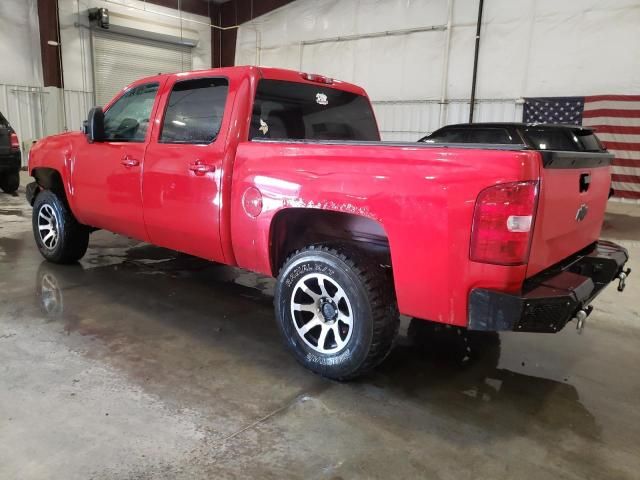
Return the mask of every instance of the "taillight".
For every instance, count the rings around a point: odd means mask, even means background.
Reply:
[[[12,132],[10,135],[10,146],[12,150],[19,150],[19,141],[16,133]]]
[[[525,264],[528,260],[537,201],[538,191],[538,181],[525,181],[495,185],[481,191],[476,200],[472,229],[470,252],[470,260],[478,262],[505,265],[516,265]]]

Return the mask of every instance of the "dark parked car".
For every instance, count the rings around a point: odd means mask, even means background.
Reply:
[[[18,138],[14,130],[4,116],[0,112],[0,187],[4,192],[11,193],[15,192],[19,186],[19,173],[21,166],[21,155]]]
[[[463,124],[448,125],[435,131],[431,134],[420,139],[419,142],[432,144],[453,143],[488,144],[514,145],[523,146],[536,150],[596,152],[606,151],[591,129],[579,126],[517,123],[469,123]]]

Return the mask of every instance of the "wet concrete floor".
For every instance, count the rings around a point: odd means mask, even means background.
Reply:
[[[640,218],[629,211],[608,214],[605,235],[630,247],[636,272],[622,296],[610,287],[595,303],[595,311],[580,336],[572,324],[556,335],[513,333],[471,336],[437,332],[404,318],[400,341],[384,364],[365,378],[346,384],[321,379],[298,366],[281,345],[272,315],[272,280],[136,242],[103,231],[93,234],[88,254],[78,266],[58,266],[44,263],[31,237],[30,210],[21,196],[0,195],[0,479],[139,479],[300,478],[337,479],[370,478],[487,479],[639,479],[640,469]]]

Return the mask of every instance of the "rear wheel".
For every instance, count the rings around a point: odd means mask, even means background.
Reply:
[[[377,263],[355,251],[346,254],[327,247],[311,246],[297,252],[287,260],[279,276],[275,294],[276,318],[286,343],[298,361],[314,372],[333,379],[344,380],[359,376],[379,364],[389,353],[399,326],[399,317],[395,303],[392,284],[388,276]]]
[[[84,256],[88,247],[89,229],[85,226],[77,222],[66,203],[66,201],[50,190],[45,190],[36,197],[33,207],[32,222],[34,237],[39,250],[45,259],[54,263],[66,264],[75,262]]]
[[[17,191],[19,187],[19,172],[7,172],[0,175],[0,187],[4,192],[9,193],[13,193]]]

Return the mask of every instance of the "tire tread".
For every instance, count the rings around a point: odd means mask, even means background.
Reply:
[[[350,372],[333,378],[340,381],[350,380],[363,375],[379,365],[390,353],[399,330],[400,321],[393,287],[392,276],[386,272],[371,258],[355,247],[350,245],[335,246],[321,244],[307,246],[292,253],[283,264],[279,272],[279,278],[293,258],[305,253],[323,252],[336,257],[349,267],[360,279],[368,297],[372,315],[372,339],[368,353],[364,361]]]
[[[41,247],[37,235],[34,225],[34,235],[40,251],[45,258],[53,263],[66,264],[74,263],[81,259],[85,254],[88,247],[89,235],[89,230],[86,226],[79,223],[73,215],[65,199],[51,190],[43,190],[36,198],[34,202],[34,217],[41,205],[46,202],[52,203],[55,202],[57,207],[61,212],[61,218],[59,219],[63,224],[63,235],[60,239],[61,247],[52,253]]]

